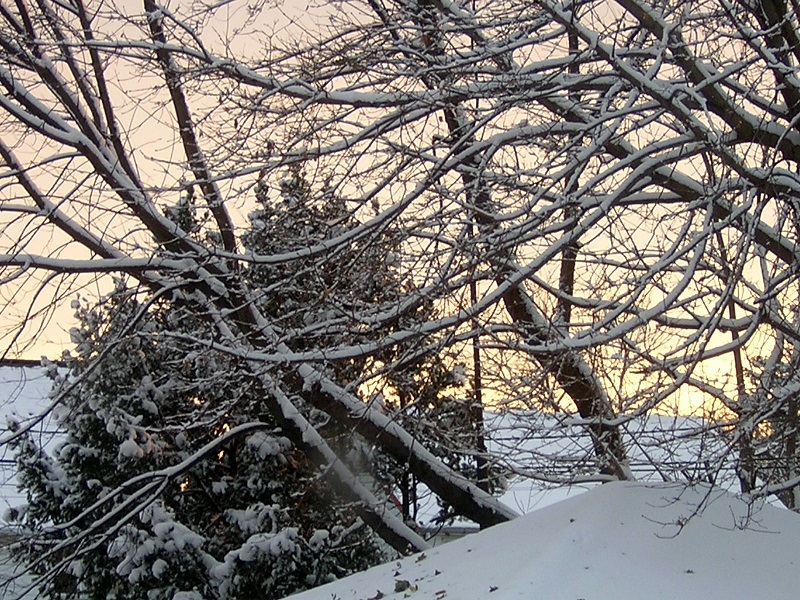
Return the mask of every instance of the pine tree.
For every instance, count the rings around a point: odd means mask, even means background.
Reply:
[[[17,517],[34,535],[26,561],[41,575],[63,572],[47,582],[43,591],[51,597],[114,598],[278,598],[376,564],[386,556],[372,533],[359,521],[355,510],[328,487],[324,477],[283,434],[263,399],[270,393],[242,360],[212,348],[213,324],[182,304],[180,295],[156,297],[121,282],[96,306],[74,302],[79,326],[71,331],[76,350],[68,356],[68,375],[53,369],[54,393],[63,396],[57,417],[66,439],[50,457],[27,435],[16,441],[17,461],[29,505]],[[325,253],[307,252],[360,225],[356,214],[332,189],[315,193],[299,167],[281,183],[276,197],[262,181],[255,190],[258,206],[242,239],[247,250],[258,255],[284,255],[286,260],[277,264],[254,263],[243,275],[252,289],[258,290],[259,308],[290,347],[299,351],[360,342],[363,316],[393,304],[409,287],[401,282],[391,257],[398,249],[390,232],[328,249]],[[399,404],[386,406],[401,420],[419,425],[430,449],[468,472],[468,443],[453,440],[452,434],[470,430],[459,418],[466,404],[445,394],[457,383],[444,357],[430,354],[411,361],[383,377]],[[331,423],[327,416],[293,398],[342,456],[369,458],[359,464],[384,494],[398,489],[404,499],[403,516],[412,517],[416,486],[404,466],[378,454],[355,434]],[[165,481],[156,499],[143,505],[131,504],[141,489],[125,483],[138,475],[141,486],[151,482],[142,475],[174,468],[190,460],[190,465]],[[190,194],[164,212],[174,221],[195,236],[207,235]],[[321,366],[356,393],[360,379],[374,364],[362,358]],[[413,328],[416,318],[432,316],[433,303],[427,301],[397,319],[395,327]],[[121,529],[112,521],[92,528],[88,526],[112,510],[136,513]],[[213,446],[238,426],[259,422],[261,428]],[[377,358],[385,364],[398,359],[407,348],[401,345]],[[448,419],[453,421],[446,435],[441,424]],[[102,509],[91,509],[99,499],[105,499]],[[211,450],[191,461],[204,447]],[[73,544],[54,550],[66,540]]]
[[[399,239],[389,229],[380,236],[333,249],[321,258],[310,257],[280,266],[258,265],[251,269],[249,279],[266,292],[261,295],[262,310],[267,314],[281,314],[280,326],[295,333],[289,343],[296,351],[375,339],[375,331],[369,337],[359,332],[358,315],[395,306],[402,293],[413,291],[413,283],[402,280],[397,270],[397,261],[401,252]],[[461,384],[453,370],[459,358],[441,352],[425,354],[415,359],[405,360],[406,355],[415,353],[415,343],[396,344],[376,355],[381,364],[397,363],[401,365],[384,374],[382,402],[395,418],[411,431],[415,431],[426,446],[450,466],[475,479],[474,461],[471,454],[475,446],[474,426],[469,417],[469,399],[453,393]],[[255,190],[259,208],[250,215],[252,226],[243,239],[248,249],[259,254],[276,254],[286,247],[312,248],[360,224],[344,200],[328,188],[315,195],[298,164],[280,184],[278,202],[270,197],[268,187],[261,182]],[[413,521],[417,507],[416,482],[406,466],[385,456],[372,454],[368,461],[379,468],[376,475],[385,488],[399,495],[402,517]],[[436,309],[432,299],[424,299],[394,321],[394,329],[414,330],[418,324],[435,318]],[[330,375],[338,382],[354,382],[366,369],[364,359],[329,364]],[[338,431],[328,423],[326,434],[333,438],[340,436],[358,445],[358,438],[348,431]]]
[[[797,396],[800,389],[800,349],[797,344],[784,343],[782,338],[775,347],[771,357],[754,359],[750,373],[753,384],[751,393],[743,394],[736,406],[727,406],[736,416],[739,422],[738,428],[725,431],[740,450],[736,465],[737,473],[741,479],[742,471],[753,480],[776,486],[775,495],[789,508],[796,511],[800,509],[800,488],[796,484],[800,471],[800,401]],[[742,456],[741,446],[751,451],[751,456]],[[723,422],[730,419],[729,413],[722,418]],[[740,439],[746,436],[744,445]],[[785,481],[791,484],[784,487]]]
[[[35,536],[27,560],[40,575],[66,565],[67,577],[52,578],[43,591],[53,598],[71,594],[85,598],[278,598],[376,564],[385,557],[373,534],[358,519],[354,509],[329,489],[323,475],[285,438],[262,400],[268,392],[237,359],[213,350],[199,340],[213,339],[211,325],[173,298],[154,298],[130,289],[122,281],[97,307],[74,302],[79,325],[71,334],[76,345],[66,377],[54,371],[54,394],[64,394],[57,420],[67,437],[50,457],[28,436],[20,437],[16,445],[18,467],[29,502],[18,518]],[[253,285],[263,287],[262,306],[277,325],[290,331],[288,340],[296,347],[308,347],[321,335],[333,341],[331,332],[306,334],[301,331],[309,323],[337,319],[332,304],[313,303],[315,298],[336,294],[339,302],[369,303],[375,296],[356,284],[388,287],[389,279],[347,279],[347,257],[340,257],[321,274],[302,260],[275,270],[255,266],[248,274]],[[343,203],[313,203],[307,187],[304,211],[289,203],[294,188],[287,183],[283,188],[284,207],[268,207],[265,187],[260,192],[265,208],[253,214],[252,229],[245,237],[250,248],[268,252],[290,251],[328,238],[352,219]],[[81,535],[88,524],[113,508],[122,509],[139,490],[125,484],[131,477],[176,466],[239,425],[254,422],[265,424],[260,430],[216,447],[163,487],[157,499],[142,510],[121,529],[98,527],[88,539],[95,546],[52,552],[55,543]],[[200,235],[202,228],[191,203],[184,200],[166,213]],[[89,508],[103,497],[110,499],[102,511]],[[352,363],[345,368],[354,374],[358,367]]]
[[[296,351],[355,343],[366,336],[359,332],[365,316],[376,310],[394,305],[403,288],[393,262],[399,241],[389,231],[383,230],[362,240],[327,248],[325,252],[297,258],[280,265],[255,265],[249,270],[248,279],[255,288],[261,290],[258,301],[264,314],[276,317],[275,324],[285,332],[288,344]],[[249,215],[251,227],[241,238],[249,251],[263,255],[279,254],[289,249],[315,249],[360,224],[353,208],[332,189],[324,188],[316,194],[298,164],[279,185],[279,197],[271,198],[269,187],[261,180],[256,187],[257,210]],[[353,362],[340,362],[328,366],[339,382],[353,382],[364,369],[365,360]]]

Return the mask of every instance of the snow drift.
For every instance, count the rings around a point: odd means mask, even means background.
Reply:
[[[796,600],[800,586],[800,517],[794,513],[762,503],[749,504],[727,492],[707,486],[688,487],[672,484],[619,483],[606,485],[436,549],[387,564],[292,597],[292,600],[367,600],[371,599],[478,600],[542,599],[547,600],[705,599],[768,598],[775,600]]]

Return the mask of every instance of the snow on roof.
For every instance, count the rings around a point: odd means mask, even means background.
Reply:
[[[618,482],[611,483],[460,540],[367,571],[291,597],[295,600],[396,600],[503,600],[537,598],[552,600],[676,600],[728,600],[738,598],[769,598],[773,600],[796,600],[800,586],[800,515],[762,503],[752,506],[723,490],[706,485],[651,484]]]
[[[501,412],[485,412],[486,445],[498,471],[506,473],[506,488],[498,495],[501,502],[521,513],[527,513],[582,493],[597,486],[592,439],[581,420],[571,415],[509,410]],[[631,469],[639,481],[713,481],[715,485],[730,490],[738,490],[738,482],[733,465],[735,459],[719,427],[710,427],[701,417],[650,414],[619,420]],[[415,521],[426,531],[436,531],[440,512],[436,498],[421,484],[417,492],[421,501]],[[456,518],[457,525],[477,529],[478,525]],[[583,467],[585,478],[580,474]]]
[[[0,366],[0,429],[4,434],[9,416],[21,423],[37,415],[49,405],[48,400],[52,382],[47,376],[44,368],[28,366]],[[16,469],[12,449],[4,445],[0,451],[0,518],[6,509],[24,503],[24,497],[17,488]],[[51,447],[57,436],[55,429],[49,418],[33,427],[33,432],[46,447]]]
[[[506,505],[524,513],[539,509],[589,489],[597,484],[574,485],[578,479],[571,470],[593,455],[591,438],[579,421],[574,416],[521,411],[506,411],[485,413],[488,449],[500,463],[499,470],[522,475],[509,477],[500,499]],[[718,435],[697,417],[648,415],[625,422],[622,426],[633,470],[640,480],[660,479],[682,480],[688,476],[703,479],[703,473],[686,473],[687,469],[696,471],[709,464],[717,465],[715,483],[728,487],[737,484],[732,469],[720,471],[719,455],[728,453]],[[0,420],[3,426],[10,415],[23,422],[49,405],[50,380],[42,367],[21,363],[14,366],[0,366]],[[5,446],[0,454],[0,517],[8,506],[17,506],[25,501],[17,489],[13,456],[9,448]],[[417,490],[422,502],[416,516],[421,527],[431,530],[438,528],[439,507],[436,500],[423,485]],[[49,419],[34,428],[34,432],[50,450],[57,444],[58,436],[55,425]],[[525,476],[526,472],[552,476],[553,482]],[[657,473],[651,465],[655,463],[659,465]]]

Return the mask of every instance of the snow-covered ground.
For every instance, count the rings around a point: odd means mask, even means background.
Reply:
[[[509,600],[513,599],[574,600],[726,600],[745,599],[796,600],[800,593],[800,515],[765,504],[750,505],[715,487],[620,482],[608,484],[482,532],[399,561],[395,561],[295,596],[291,600]]]

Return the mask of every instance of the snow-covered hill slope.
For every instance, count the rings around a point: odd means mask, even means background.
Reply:
[[[658,600],[725,600],[746,599],[795,600],[800,597],[800,515],[762,503],[751,506],[726,492],[702,486],[691,488],[670,484],[611,483],[447,545],[293,596],[291,600],[367,600],[371,599],[452,600]]]

